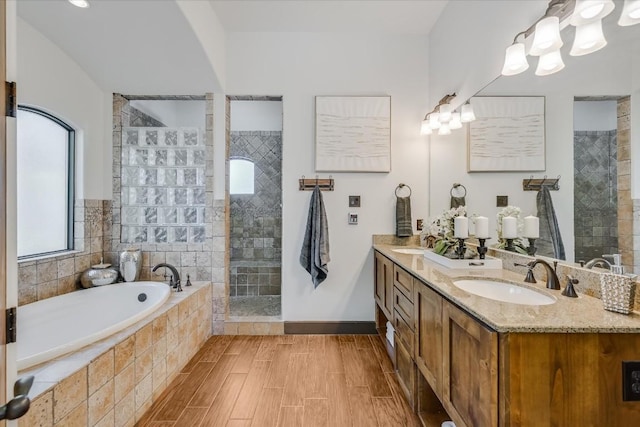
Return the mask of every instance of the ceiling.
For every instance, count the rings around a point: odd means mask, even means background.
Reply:
[[[18,15],[64,51],[80,65],[103,90],[133,95],[140,94],[175,95],[202,94],[205,90],[220,89],[213,69],[199,40],[176,2],[167,0],[89,0],[91,5],[87,10],[74,7],[65,0],[19,0],[17,4]],[[326,32],[349,33],[428,34],[447,2],[436,0],[394,1],[300,0],[275,1],[225,0],[201,0],[209,1],[226,32]]]
[[[314,32],[418,34],[427,35],[445,7],[447,0],[415,0],[411,1],[399,0],[357,0],[353,1],[341,0],[209,0],[226,31],[233,32]]]

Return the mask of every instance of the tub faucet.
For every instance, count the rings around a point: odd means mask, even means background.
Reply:
[[[605,259],[603,258],[593,258],[584,265],[585,268],[591,269],[596,266],[599,266],[603,268],[611,270],[611,263]]]
[[[181,292],[182,288],[180,282],[180,276],[177,270],[173,265],[165,263],[159,263],[152,268],[152,272],[155,272],[157,269],[162,267],[167,268],[171,271],[171,276],[169,281],[169,285],[174,288],[176,292]]]
[[[536,265],[541,264],[545,267],[547,278],[546,287],[549,289],[559,290],[560,288],[559,280],[555,270],[549,263],[541,259],[536,259],[526,264],[532,270]]]

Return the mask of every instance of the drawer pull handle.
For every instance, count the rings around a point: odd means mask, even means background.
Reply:
[[[486,264],[483,262],[469,262],[469,266],[483,266]]]

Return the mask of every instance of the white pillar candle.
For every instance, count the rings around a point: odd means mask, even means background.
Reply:
[[[539,238],[539,218],[534,216],[528,216],[524,218],[524,238],[531,238],[535,239]]]
[[[478,238],[488,238],[489,236],[489,231],[488,218],[483,216],[478,216],[475,220],[475,236]]]
[[[502,238],[509,239],[513,239],[517,238],[517,219],[514,217],[504,217],[502,220]]]
[[[468,238],[468,218],[463,216],[459,216],[454,218],[454,238],[462,238],[464,239]]]

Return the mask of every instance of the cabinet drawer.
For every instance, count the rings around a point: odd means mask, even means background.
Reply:
[[[394,308],[397,312],[405,321],[410,328],[410,329],[415,331],[414,314],[414,306],[412,302],[396,287],[394,287]]]
[[[394,285],[413,303],[413,279],[411,275],[407,272],[401,268],[394,264]]]
[[[397,310],[394,310],[393,323],[394,328],[397,336],[402,340],[405,347],[413,356],[414,342],[414,332],[398,312]]]
[[[396,334],[395,344],[396,364],[397,374],[400,386],[412,408],[415,408],[415,399],[417,398],[416,387],[417,384],[416,379],[416,367],[411,357],[411,354]]]

